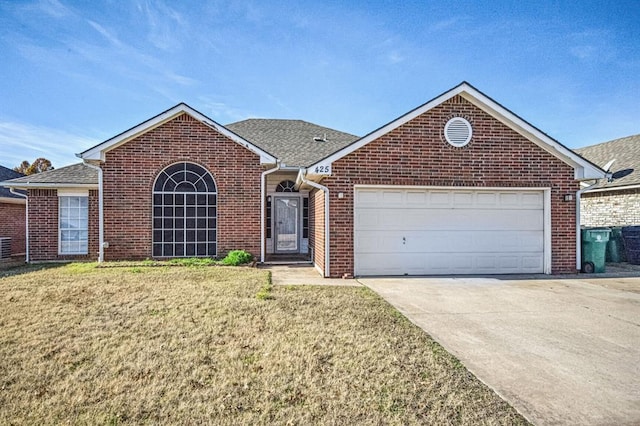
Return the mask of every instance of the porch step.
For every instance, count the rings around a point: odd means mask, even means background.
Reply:
[[[279,265],[308,264],[312,264],[311,258],[307,255],[297,254],[268,254],[265,259],[264,265]]]
[[[264,260],[266,261],[262,264],[265,265],[311,265],[313,261],[309,260]]]

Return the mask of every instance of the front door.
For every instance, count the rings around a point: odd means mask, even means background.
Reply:
[[[299,210],[300,201],[298,197],[275,197],[275,209],[274,213],[275,227],[275,249],[276,253],[295,253],[299,252]]]

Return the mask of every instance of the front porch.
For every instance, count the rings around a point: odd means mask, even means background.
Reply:
[[[295,186],[296,172],[289,170],[274,173],[267,176],[265,196],[265,239],[263,243],[265,247],[265,264],[311,264],[311,254],[309,248],[309,208],[308,191],[300,191]]]

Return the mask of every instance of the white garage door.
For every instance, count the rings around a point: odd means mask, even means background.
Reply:
[[[413,275],[539,273],[544,272],[544,192],[540,190],[484,190],[375,187],[361,188],[355,190],[355,220],[354,233],[355,275]]]

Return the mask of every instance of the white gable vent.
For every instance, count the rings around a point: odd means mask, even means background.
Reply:
[[[466,119],[459,117],[454,117],[447,122],[444,129],[444,134],[447,142],[455,147],[463,147],[470,142],[472,135],[472,128],[470,123]]]

